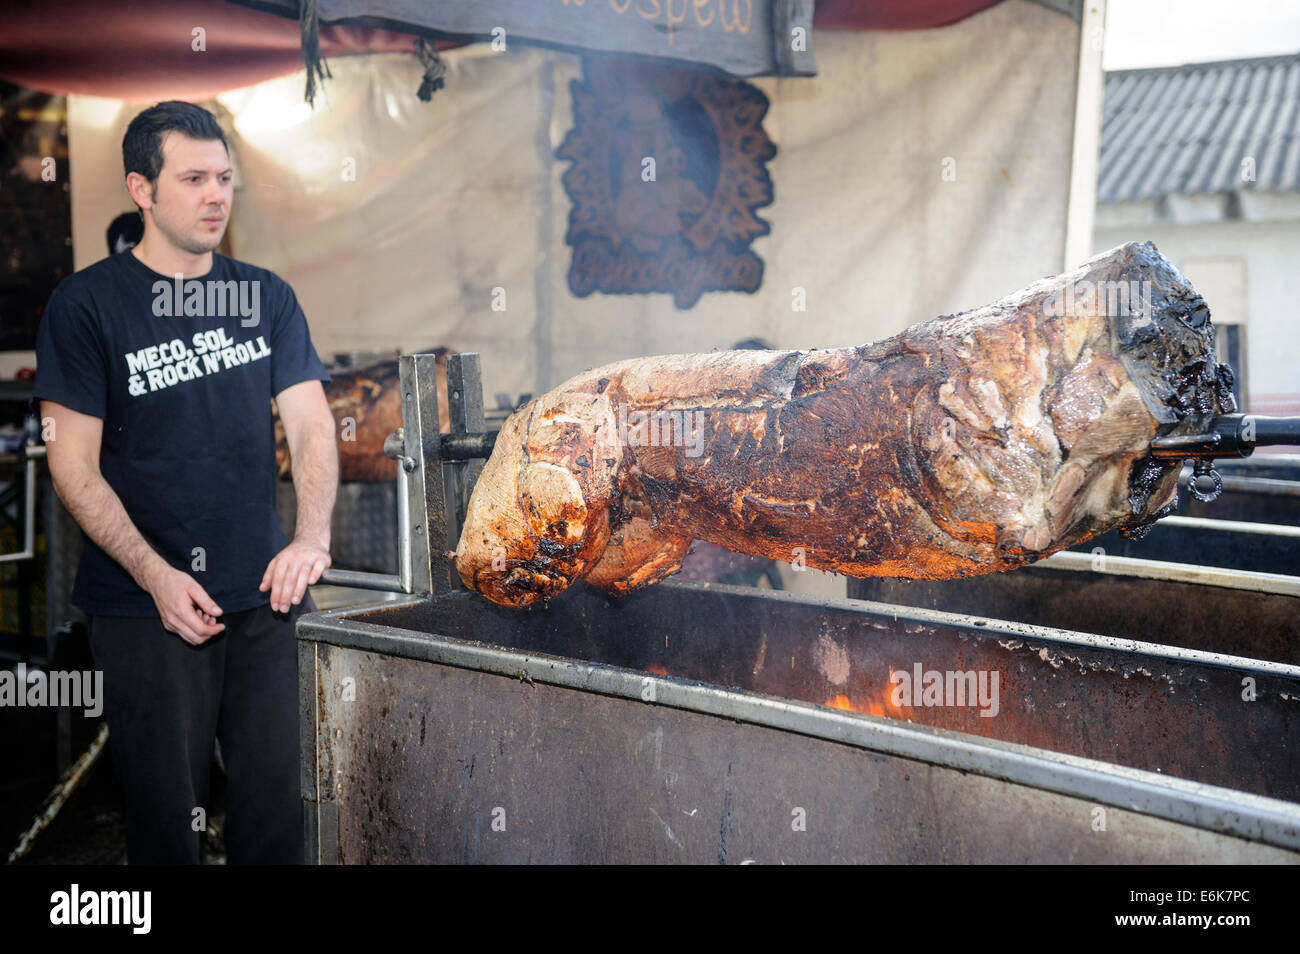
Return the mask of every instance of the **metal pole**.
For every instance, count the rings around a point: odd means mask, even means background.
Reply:
[[[1095,572],[1121,576],[1129,576],[1293,596],[1300,596],[1300,577],[1281,574],[1262,573],[1161,561],[1106,555],[1100,559],[1093,554],[1073,551],[1061,551],[1031,565],[1068,572]]]
[[[1178,528],[1251,534],[1292,538],[1300,538],[1300,526],[1293,526],[1253,522],[1191,517],[1172,516],[1163,518],[1154,525],[1155,528],[1168,526]]]

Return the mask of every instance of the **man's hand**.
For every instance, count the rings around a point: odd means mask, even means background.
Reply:
[[[165,629],[177,634],[190,644],[198,646],[225,629],[225,624],[215,622],[222,611],[192,576],[167,565],[149,578],[146,588],[154,600]]]
[[[270,561],[258,590],[271,589],[270,605],[274,611],[289,612],[291,604],[299,604],[308,585],[316,583],[320,576],[332,563],[328,550],[317,543],[295,539]]]

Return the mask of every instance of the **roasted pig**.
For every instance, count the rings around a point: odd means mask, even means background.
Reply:
[[[1149,453],[1154,437],[1192,432],[1234,408],[1230,369],[1216,362],[1207,304],[1152,243],[1123,245],[1064,275],[1042,280],[986,307],[917,324],[888,339],[857,347],[804,351],[732,351],[627,360],[585,372],[523,406],[506,421],[473,492],[455,557],[464,584],[506,607],[524,607],[554,597],[578,578],[621,595],[677,571],[693,540],[857,577],[956,578],[1012,569],[1116,528],[1138,534],[1172,506],[1181,462],[1155,459]]]

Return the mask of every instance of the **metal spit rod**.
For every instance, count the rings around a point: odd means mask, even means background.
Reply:
[[[1300,596],[1300,577],[1128,557],[1105,556],[1104,571],[1098,571],[1093,554],[1068,550],[1059,552],[1036,562],[1034,566],[1064,571],[1103,572],[1109,575],[1130,576],[1294,596]]]
[[[1300,538],[1300,526],[1296,526],[1207,518],[1170,516],[1162,518],[1155,526],[1160,527],[1173,527],[1196,530],[1240,533],[1291,538]]]
[[[463,461],[481,458],[486,459],[491,453],[498,435],[499,430],[481,433],[452,434],[443,437],[440,447],[440,455],[444,460]]]
[[[1203,502],[1211,502],[1219,497],[1225,487],[1225,481],[1212,466],[1216,458],[1249,457],[1257,446],[1300,445],[1300,417],[1275,417],[1244,414],[1231,414],[1215,417],[1208,430],[1202,433],[1161,437],[1154,440],[1150,447],[1150,454],[1157,459],[1192,461],[1193,472],[1187,484],[1190,495]]]
[[[434,355],[408,355],[400,358],[404,426],[385,440],[385,453],[398,462],[397,474],[399,574],[393,575],[330,568],[322,576],[323,583],[400,593],[439,593],[461,588],[448,551],[455,546],[464,517],[463,508],[485,458],[489,457],[500,431],[485,431],[479,356],[475,352],[447,356],[450,434],[441,435]],[[1216,417],[1209,433],[1160,438],[1152,442],[1152,455],[1164,459],[1193,459],[1193,471],[1187,484],[1195,497],[1214,499],[1222,489],[1292,494],[1300,492],[1294,482],[1219,476],[1210,465],[1215,457],[1250,456],[1257,445],[1300,444],[1300,418],[1281,418],[1236,414]],[[1163,523],[1197,529],[1300,536],[1300,528],[1169,516]],[[1060,554],[1045,562],[1063,569],[1072,556]],[[1211,492],[1197,487],[1199,478],[1210,477],[1215,485]],[[1188,567],[1190,573],[1204,568]]]
[[[1274,417],[1245,414],[1234,414],[1217,416],[1206,433],[1162,437],[1152,441],[1151,452],[1156,458],[1203,459],[1250,456],[1257,446],[1300,445],[1300,417]]]

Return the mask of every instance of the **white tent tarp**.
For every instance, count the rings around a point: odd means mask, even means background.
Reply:
[[[296,288],[321,353],[444,346],[481,352],[486,391],[537,391],[589,366],[630,356],[708,350],[754,335],[791,349],[856,344],[886,336],[918,320],[982,304],[1062,267],[1079,29],[1071,19],[1025,0],[1009,0],[950,27],[903,33],[823,31],[818,35],[819,77],[754,81],[772,101],[764,126],[779,152],[769,165],[776,200],[758,213],[772,228],[751,246],[766,264],[758,293],[706,293],[693,309],[678,311],[667,294],[572,297],[565,279],[572,251],[563,241],[571,205],[559,179],[569,165],[553,155],[572,123],[569,81],[582,75],[578,56],[518,46],[500,55],[476,48],[450,53],[447,88],[426,105],[410,94],[420,66],[404,55],[341,58],[330,63],[335,77],[314,113],[302,103],[300,74],[225,94],[219,100],[231,113],[241,179],[231,227],[235,256],[275,270]],[[131,205],[122,183],[120,145],[125,126],[140,107],[75,95],[69,104],[76,268],[103,257],[107,223]],[[494,289],[504,289],[505,311],[493,311]],[[795,288],[803,289],[807,311],[795,311]]]

